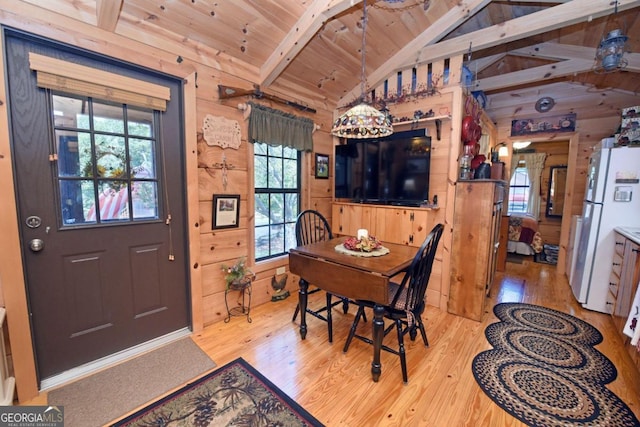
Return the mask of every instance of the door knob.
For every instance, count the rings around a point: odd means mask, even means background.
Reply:
[[[44,241],[40,239],[33,239],[29,242],[29,246],[30,250],[34,252],[38,252],[44,249]]]

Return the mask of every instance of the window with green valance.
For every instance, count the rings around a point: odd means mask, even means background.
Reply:
[[[312,137],[314,126],[314,122],[310,119],[296,116],[292,114],[250,102],[251,110],[249,118],[248,131],[248,139],[250,143],[260,142],[272,145],[279,145],[294,148],[299,151],[311,152],[313,149],[313,142]]]

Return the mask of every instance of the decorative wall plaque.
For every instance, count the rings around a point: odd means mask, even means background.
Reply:
[[[241,142],[241,135],[239,123],[237,121],[210,115],[206,115],[203,124],[203,136],[208,146],[219,146],[223,148],[228,148],[239,149]]]

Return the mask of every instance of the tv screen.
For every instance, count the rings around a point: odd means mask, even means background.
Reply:
[[[357,140],[336,147],[335,164],[335,197],[356,202],[411,206],[417,206],[428,200],[431,139],[425,135],[425,131],[423,129],[413,131],[396,133],[386,138]]]

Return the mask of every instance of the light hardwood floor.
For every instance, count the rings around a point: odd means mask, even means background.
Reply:
[[[425,320],[430,347],[424,348],[419,338],[414,342],[407,340],[408,384],[403,385],[398,356],[382,352],[382,376],[377,384],[370,377],[371,347],[355,339],[346,355],[342,350],[355,310],[346,315],[336,309],[334,316],[334,343],[328,343],[325,323],[311,317],[307,320],[309,329],[306,341],[299,340],[298,323],[292,323],[291,318],[297,299],[295,292],[287,300],[261,305],[251,311],[252,324],[242,317],[233,317],[229,323],[220,322],[193,336],[194,340],[220,366],[241,356],[327,426],[525,426],[497,406],[484,394],[475,381],[471,369],[472,358],[481,351],[491,348],[484,336],[484,328],[497,320],[491,309],[496,302],[521,302],[541,305],[572,314],[585,320],[599,329],[606,338],[596,348],[611,360],[618,370],[618,378],[608,387],[630,406],[640,419],[640,375],[632,364],[608,315],[583,310],[573,299],[566,277],[555,274],[555,268],[526,260],[521,264],[507,263],[507,273],[498,273],[481,323],[455,316],[430,306],[426,309]],[[395,342],[395,335],[391,334],[386,339]]]

